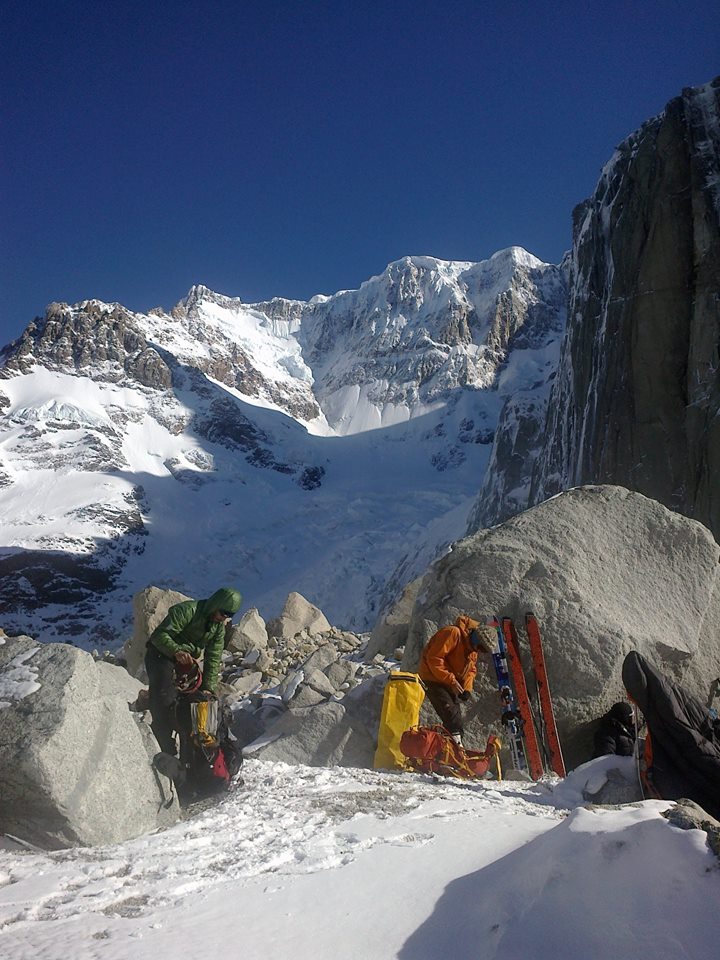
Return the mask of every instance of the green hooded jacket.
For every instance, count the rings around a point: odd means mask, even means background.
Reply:
[[[150,641],[161,653],[172,660],[179,651],[189,652],[196,660],[204,653],[202,689],[213,693],[216,688],[225,638],[225,623],[211,620],[212,615],[221,610],[231,614],[237,613],[241,606],[242,598],[239,592],[230,588],[220,588],[208,599],[195,601],[189,600],[171,606],[166,617],[151,634]]]

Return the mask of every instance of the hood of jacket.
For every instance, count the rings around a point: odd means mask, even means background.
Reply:
[[[659,687],[660,681],[657,675],[649,670],[647,662],[643,656],[636,651],[631,651],[626,657],[622,666],[622,680],[630,700],[636,704],[646,716],[650,697],[649,684]]]
[[[469,641],[470,635],[474,629],[480,626],[480,622],[464,615],[461,615],[456,618],[455,625],[460,629],[463,641]]]
[[[221,610],[226,611],[234,615],[239,611],[242,601],[242,597],[239,592],[231,588],[224,587],[217,590],[207,599],[199,602],[198,606],[202,615],[206,618]]]

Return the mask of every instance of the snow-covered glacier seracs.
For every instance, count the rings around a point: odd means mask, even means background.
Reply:
[[[549,403],[546,438],[535,469],[530,500],[536,503],[563,489],[585,483],[614,483],[633,489],[705,524],[720,538],[720,134],[720,80],[686,90],[621,144],[603,170],[595,194],[575,211],[567,334]]]
[[[71,639],[82,646],[115,647],[130,631],[131,595],[151,583],[201,597],[225,583],[239,587],[249,605],[274,616],[290,591],[300,591],[339,624],[360,629],[372,625],[394,570],[419,571],[438,551],[465,532],[468,514],[487,466],[501,408],[512,394],[542,389],[565,322],[565,272],[515,246],[477,264],[407,256],[358,288],[304,302],[279,298],[251,305],[197,285],[173,308],[137,313],[92,299],[74,305],[54,304],[2,353],[0,372],[0,513],[5,537],[0,548],[1,626],[46,639]]]
[[[557,267],[545,264],[519,247],[511,247],[480,263],[442,261],[429,257],[408,257],[390,264],[382,274],[362,284],[358,290],[345,291],[313,304],[300,332],[304,348],[316,379],[316,395],[335,433],[355,433],[401,422],[427,413],[447,402],[448,393],[463,387],[480,390],[497,387],[498,372],[505,363],[510,347],[514,352],[539,350],[564,327],[565,282]]]

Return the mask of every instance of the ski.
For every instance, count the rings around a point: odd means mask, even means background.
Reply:
[[[518,639],[513,620],[505,616],[502,620],[502,634],[507,655],[509,674],[517,705],[517,709],[522,722],[522,731],[526,758],[530,775],[533,780],[538,780],[543,776],[544,772],[541,750],[533,716],[525,678],[520,658]]]
[[[525,616],[526,631],[528,638],[537,688],[541,713],[550,765],[553,771],[560,777],[566,777],[566,771],[556,725],[539,626],[536,618],[532,612],[528,612]]]
[[[498,640],[498,650],[492,655],[500,698],[502,706],[501,722],[508,735],[508,740],[514,768],[519,770],[527,772],[528,766],[525,754],[522,729],[522,720],[515,704],[508,670],[506,650],[502,631],[499,620],[493,616],[487,623],[496,629]]]

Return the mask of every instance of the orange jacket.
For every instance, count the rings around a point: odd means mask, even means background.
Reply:
[[[418,673],[423,681],[441,683],[455,690],[455,680],[467,691],[472,689],[477,670],[477,652],[470,647],[469,636],[480,623],[466,616],[459,616],[453,626],[443,627],[432,636],[423,650]]]

